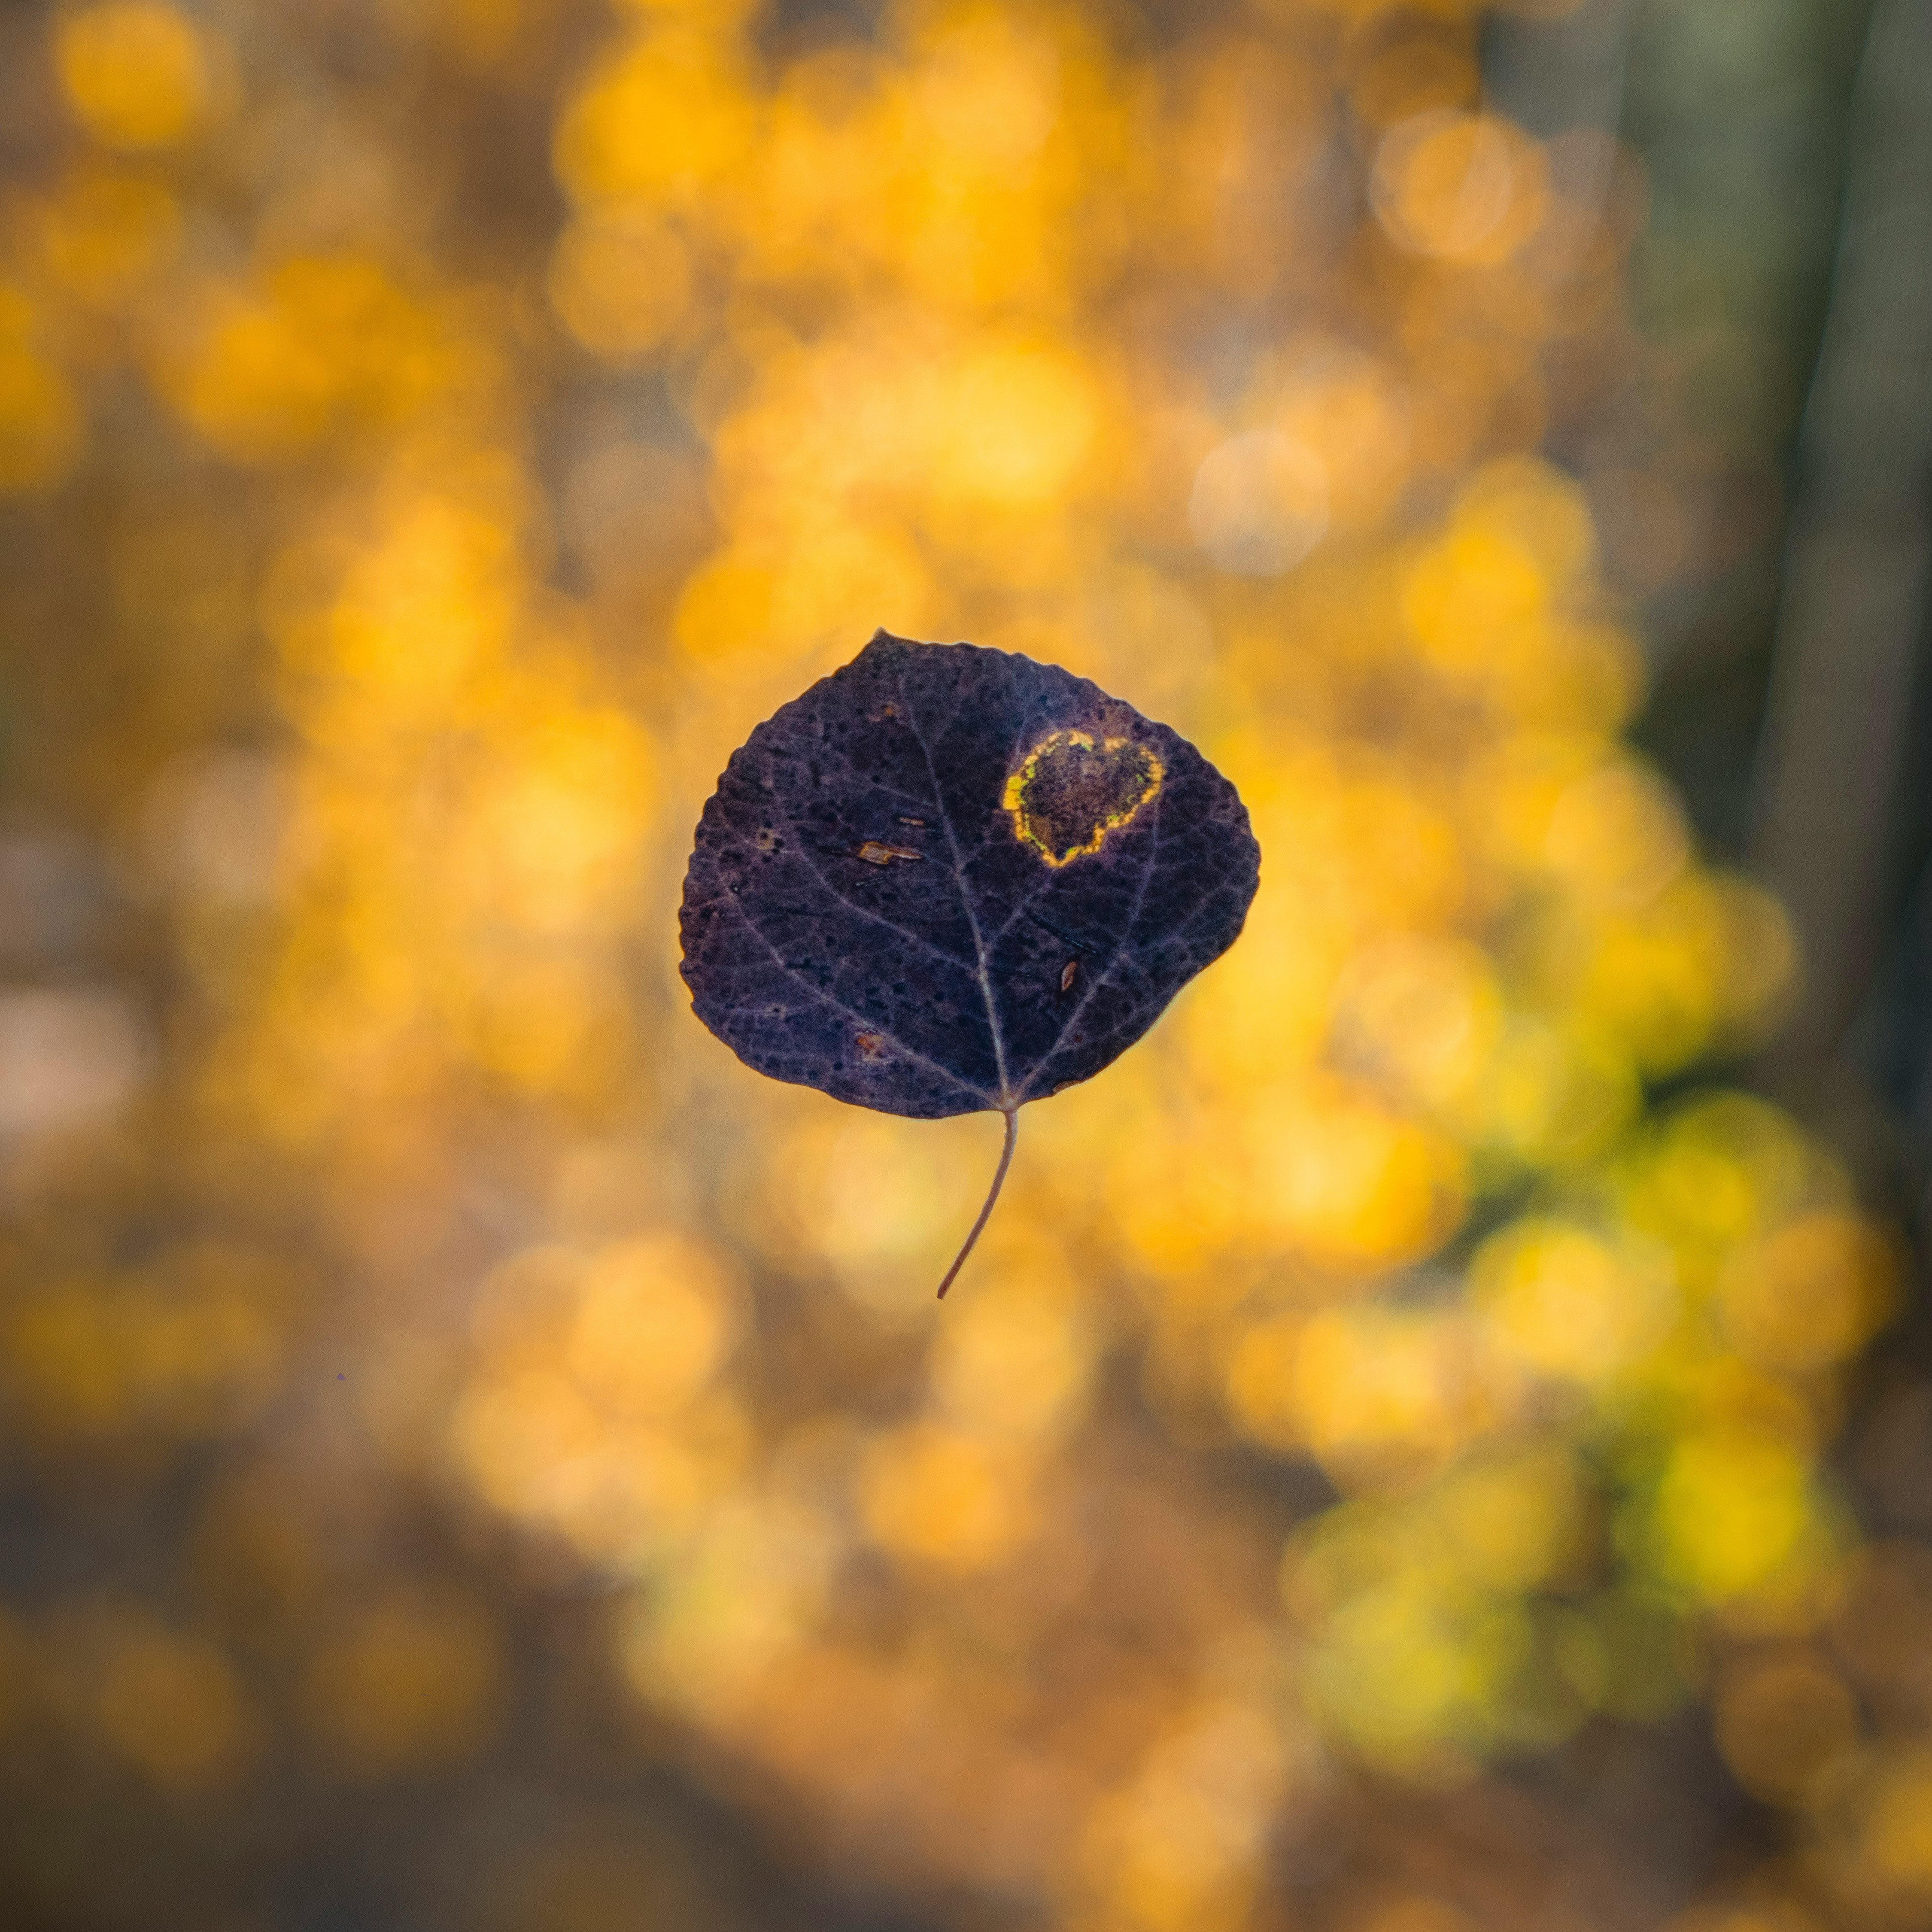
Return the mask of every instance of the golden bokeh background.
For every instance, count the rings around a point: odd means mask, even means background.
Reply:
[[[1643,158],[1599,129],[1532,135],[1485,92],[1477,0],[755,4],[753,0],[105,0],[7,10],[0,266],[0,1194],[1,1918],[22,1928],[596,1932],[664,1928],[1055,1928],[1055,1932],[1806,1932],[1922,1925],[1932,1912],[1932,1387],[1894,1364],[1876,1436],[1871,1352],[1910,1304],[1908,1249],[1834,1148],[1742,1076],[1801,985],[1792,925],[1771,893],[1711,860],[1670,779],[1626,737],[1651,679],[1637,604],[1697,574],[1700,528],[1658,481],[1574,458],[1650,363],[1632,263],[1652,220]],[[950,1300],[931,1294],[993,1166],[998,1123],[874,1117],[750,1074],[692,1018],[676,972],[675,902],[692,826],[729,750],[880,626],[1060,662],[1196,739],[1250,803],[1263,886],[1241,942],[1101,1078],[1029,1112],[1006,1199]],[[1612,568],[1605,504],[1648,517]]]

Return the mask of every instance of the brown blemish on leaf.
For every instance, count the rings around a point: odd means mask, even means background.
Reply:
[[[763,852],[770,852],[776,849],[780,842],[774,828],[766,826],[760,829],[755,836],[754,843],[758,850]]]
[[[1077,976],[1078,967],[1078,960],[1070,960],[1066,964],[1062,971],[1060,981],[1060,989],[1064,993],[1071,989]]]
[[[856,1035],[856,1042],[862,1058],[869,1061],[875,1061],[884,1057],[884,1036],[874,1032],[861,1031]]]
[[[1054,868],[1099,850],[1108,833],[1129,823],[1159,792],[1165,768],[1151,749],[1129,738],[1096,739],[1080,730],[1055,732],[1034,746],[1007,782],[1002,802],[1013,823],[1016,835]]]
[[[916,850],[867,840],[858,848],[854,856],[863,862],[880,867],[887,866],[896,860],[904,861],[918,861],[924,856]]]

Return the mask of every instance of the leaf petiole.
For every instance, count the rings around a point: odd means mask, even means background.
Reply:
[[[972,1252],[991,1215],[1001,1191],[1012,1161],[1016,1143],[1018,1107],[1004,1111],[1005,1132],[1003,1150],[988,1193],[974,1223],[938,1289],[938,1298],[943,1299]]]

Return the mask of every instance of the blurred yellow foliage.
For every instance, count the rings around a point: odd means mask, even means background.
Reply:
[[[250,1716],[230,1668],[220,1649],[205,1640],[182,1636],[141,1618],[114,1619],[83,1634],[88,1694],[102,1732],[112,1746],[137,1769],[170,1789],[185,1791],[229,1780],[243,1767],[252,1742]]]
[[[134,175],[87,167],[70,175],[26,215],[29,238],[50,281],[62,291],[104,308],[127,300],[173,258],[181,242],[181,212],[175,197],[160,184]]]
[[[103,4],[77,5],[55,15],[54,53],[61,81],[74,112],[93,136],[113,149],[138,150],[168,146],[194,131],[212,106],[214,89],[208,42],[178,9],[152,0],[103,0]]]
[[[1666,1262],[1655,1256],[1619,1253],[1600,1237],[1583,1228],[1525,1220],[1491,1239],[1472,1264],[1471,1292],[1506,1347],[1539,1374],[1587,1384],[1610,1382],[1651,1354],[1668,1334],[1676,1310],[1676,1292]]]
[[[56,1280],[32,1298],[22,1298],[8,1311],[5,1380],[44,1428],[58,1436],[106,1436],[155,1431],[190,1438],[226,1433],[260,1412],[279,1382],[292,1298],[273,1264],[258,1257],[215,1250],[174,1256],[140,1274]]]
[[[1030,1526],[1026,1496],[1027,1465],[1008,1448],[933,1427],[924,1426],[884,1436],[870,1450],[860,1482],[866,1522],[883,1545],[896,1554],[961,1570],[977,1570],[1010,1554]]]
[[[1806,1886],[1858,1932],[1900,1932],[1932,1898],[1931,1585],[1918,1496],[1865,1542],[1866,1471],[1829,1460],[1861,1358],[1906,1303],[1899,1250],[1820,1144],[1720,1076],[1774,1024],[1798,968],[1780,908],[1708,862],[1666,779],[1622,739],[1648,670],[1598,551],[1600,491],[1569,467],[1630,366],[1629,162],[1539,140],[1484,105],[1474,1],[1270,0],[1138,16],[1069,0],[796,10],[735,0],[494,1],[232,12],[107,0],[48,12],[49,152],[0,234],[0,494],[19,502],[6,632],[50,641],[18,687],[52,722],[8,734],[52,802],[0,820],[0,1364],[8,1456],[81,1515],[124,1493],[169,1553],[137,1591],[49,1566],[0,1622],[0,1744],[218,1809],[251,1777],[309,1808],[318,1785],[576,1798],[620,1761],[946,1924],[1000,1916],[1076,1932],[1447,1932],[1653,1923],[1655,1885],[1588,1907],[1560,1778],[1491,1773],[1576,1738],[1638,1784],[1624,1733],[1696,1702],[1731,1778],[1792,1825]],[[996,1145],[992,1122],[904,1123],[754,1079],[689,1019],[670,938],[688,828],[731,746],[879,626],[1052,658],[1183,728],[1240,786],[1265,856],[1243,940],[1106,1081],[1034,1108],[1002,1218],[943,1312],[928,1294]],[[482,1928],[738,1922],[696,1880],[701,1831],[634,1838],[632,1798],[476,1862]],[[1775,1861],[1675,1932],[1812,1932]]]
[[[656,346],[674,327],[690,302],[692,274],[686,253],[669,230],[633,215],[622,219],[603,216],[579,218],[561,234],[553,254],[548,283],[553,304],[573,334],[592,352],[616,362],[643,354]]]
[[[467,1600],[392,1590],[352,1610],[307,1662],[303,1686],[304,1714],[321,1742],[359,1774],[381,1774],[402,1765],[420,1766],[460,1757],[473,1750],[493,1720],[500,1670],[496,1635],[484,1612]]]
[[[269,267],[247,290],[217,290],[205,298],[195,334],[176,350],[165,377],[183,412],[214,446],[230,455],[266,460],[296,453],[332,429],[386,428],[408,418],[456,376],[462,357],[444,322],[397,286],[379,262],[363,256],[301,256]]]
[[[80,400],[59,368],[36,349],[40,328],[34,304],[23,292],[0,282],[0,494],[44,490],[62,480],[78,458],[85,432]]]
[[[1716,1714],[1717,1741],[1744,1788],[1774,1802],[1798,1804],[1845,1766],[1856,1744],[1859,1721],[1854,1700],[1840,1679],[1804,1652],[1774,1653],[1748,1659],[1729,1672],[1718,1689]]]

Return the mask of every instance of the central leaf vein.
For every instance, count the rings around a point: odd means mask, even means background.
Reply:
[[[906,697],[903,676],[896,680],[908,726],[921,749],[930,776],[937,808],[951,856],[951,870],[974,941],[977,963],[975,975],[982,994],[1000,1089],[999,1108],[1009,1112],[1017,1105],[1008,1072],[1005,1045],[991,978],[987,949],[967,879],[959,843],[929,743],[915,710]]]

